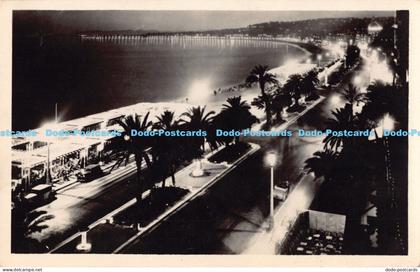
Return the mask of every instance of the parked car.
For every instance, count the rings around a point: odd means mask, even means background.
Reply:
[[[30,207],[34,208],[45,204],[52,200],[54,196],[52,185],[46,184],[40,184],[33,187],[28,194],[24,197],[26,202],[29,206]]]
[[[275,185],[274,188],[273,194],[275,199],[281,200],[282,201],[286,200],[287,197],[289,192],[289,183],[290,182],[286,181],[279,184],[280,185]]]
[[[80,171],[77,177],[80,182],[89,182],[93,180],[103,176],[104,174],[99,164],[92,164],[94,165],[89,165]]]

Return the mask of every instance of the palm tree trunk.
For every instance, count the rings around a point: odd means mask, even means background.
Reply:
[[[376,130],[376,128],[374,128],[375,139],[378,140],[379,138],[378,134]]]
[[[175,173],[174,169],[171,169],[171,176],[172,180],[172,184],[175,188],[176,183],[175,178]]]
[[[142,160],[142,156],[136,154],[135,157],[136,164],[137,170],[136,177],[139,187],[139,192],[136,198],[137,200],[138,205],[140,206],[142,201],[142,195],[144,190],[144,186],[141,175],[142,174],[141,170]]]
[[[141,156],[144,158],[148,167],[149,168],[150,168],[152,164],[148,155],[145,151]]]
[[[265,96],[266,95],[265,90],[265,83],[259,82],[261,92],[262,96]]]
[[[267,107],[269,107],[270,106],[266,106],[266,115],[267,119],[267,125],[271,125],[272,121],[272,117],[271,110],[268,108]]]
[[[271,111],[271,107],[269,99],[267,95],[263,92],[262,97],[263,95],[263,100],[265,105],[265,109],[266,117],[267,121],[266,122],[269,127],[271,124],[272,116]]]

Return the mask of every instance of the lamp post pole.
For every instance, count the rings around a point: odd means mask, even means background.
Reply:
[[[51,183],[50,168],[50,143],[51,142],[47,141],[47,169],[46,184],[50,184]]]
[[[270,214],[269,225],[269,229],[273,229],[274,225],[274,198],[273,194],[274,184],[274,165],[272,165],[271,168],[270,189]]]
[[[58,119],[58,103],[55,103],[55,122],[57,125]]]
[[[273,229],[274,225],[274,191],[273,193],[274,187],[274,168],[276,164],[277,159],[277,155],[273,152],[269,152],[266,157],[266,162],[270,168],[270,193],[269,198],[270,203],[269,220],[269,225],[267,229],[267,231],[269,231]]]

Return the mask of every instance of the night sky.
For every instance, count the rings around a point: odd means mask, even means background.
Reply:
[[[45,32],[72,32],[92,30],[126,30],[130,29],[134,30],[175,31],[202,30],[245,27],[251,24],[273,21],[288,21],[317,18],[336,17],[370,17],[393,16],[394,12],[390,11],[15,11],[14,16],[14,22],[15,32],[27,33],[31,33],[40,31]]]

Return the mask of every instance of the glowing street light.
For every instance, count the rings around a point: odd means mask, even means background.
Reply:
[[[272,151],[268,153],[266,157],[266,161],[267,163],[270,167],[274,167],[275,166],[277,161],[277,157],[275,153]]]
[[[395,119],[387,113],[386,113],[383,118],[382,121],[382,126],[384,130],[393,130],[395,126]]]
[[[339,105],[341,103],[341,99],[340,95],[336,94],[332,95],[330,99],[330,103],[335,106]]]
[[[271,230],[274,226],[274,198],[273,194],[274,184],[274,168],[277,162],[277,156],[275,152],[272,151],[268,153],[267,154],[265,159],[267,164],[270,168],[271,175],[270,180],[270,211],[269,226],[268,230]]]
[[[318,65],[319,66],[320,66],[320,62],[322,58],[322,56],[323,55],[319,54],[317,55]]]
[[[377,130],[378,128],[379,133],[378,134],[383,136],[381,137],[385,137],[385,131],[390,131],[394,130],[396,121],[395,120],[389,113],[386,113],[383,117],[383,118],[379,120]]]
[[[355,84],[357,87],[361,87],[360,86],[362,83],[362,77],[360,75],[356,75],[353,79],[354,86]]]
[[[43,137],[47,143],[47,167],[46,180],[46,184],[51,184],[51,180],[50,163],[50,140],[47,136],[43,136]],[[43,132],[45,132],[46,129],[54,127],[58,123],[56,122],[48,122],[50,123],[46,123],[41,126],[41,129],[44,130]],[[57,118],[56,119],[57,121]]]

